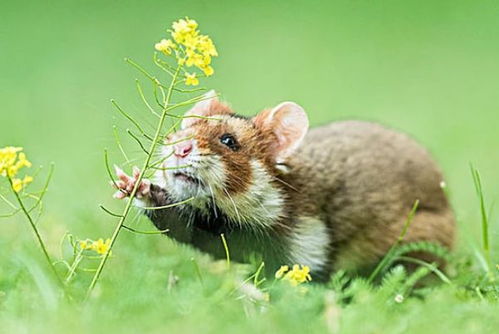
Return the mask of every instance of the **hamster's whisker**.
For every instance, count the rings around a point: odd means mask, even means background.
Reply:
[[[298,192],[298,189],[297,189],[285,181],[276,176],[273,176],[274,179],[284,185],[297,192]]]
[[[228,197],[230,201],[231,201],[235,211],[239,225],[241,226],[239,227],[243,227],[239,213],[239,212],[236,205],[234,201],[225,187],[222,188]]]
[[[213,190],[210,184],[208,184],[208,187],[210,191],[211,195],[211,200],[212,204],[215,217],[216,218],[218,218],[218,214],[217,212],[215,199],[214,195]]]

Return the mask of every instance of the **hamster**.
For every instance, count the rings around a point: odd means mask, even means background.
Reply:
[[[233,260],[244,262],[254,257],[264,261],[267,274],[271,275],[282,265],[309,265],[313,279],[324,280],[335,270],[359,270],[375,265],[396,241],[416,200],[420,205],[403,242],[430,241],[451,248],[454,240],[455,224],[453,213],[442,187],[443,175],[426,150],[406,135],[373,123],[357,121],[336,122],[309,130],[309,121],[304,109],[296,103],[285,102],[251,117],[237,115],[211,91],[186,114],[178,131],[167,137],[162,147],[163,167],[157,171],[153,180],[143,180],[136,195],[137,205],[145,208],[165,206],[184,201],[188,201],[175,207],[144,211],[159,230],[168,230],[167,235],[179,242],[189,244],[218,258],[225,258],[225,253],[220,234],[224,234]],[[122,199],[129,194],[140,172],[136,169],[131,177],[117,168],[119,190],[115,196]]]

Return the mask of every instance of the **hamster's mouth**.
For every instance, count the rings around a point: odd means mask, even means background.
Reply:
[[[202,185],[202,181],[197,178],[187,174],[180,172],[175,172],[173,175],[176,180],[180,180],[184,182],[191,183],[198,185]]]

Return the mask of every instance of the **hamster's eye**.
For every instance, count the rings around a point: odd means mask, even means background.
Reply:
[[[220,137],[220,142],[229,148],[234,151],[236,151],[239,149],[239,145],[233,135],[226,133]]]

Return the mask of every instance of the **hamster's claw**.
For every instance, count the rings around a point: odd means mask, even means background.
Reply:
[[[118,180],[114,181],[110,181],[112,186],[119,190],[113,195],[114,198],[119,199],[123,199],[129,196],[133,190],[138,179],[140,175],[140,169],[136,167],[133,167],[132,176],[128,176],[122,169],[115,165],[115,170]],[[143,198],[149,195],[150,191],[151,183],[148,179],[143,179],[138,187],[136,192],[135,197],[139,199]]]

